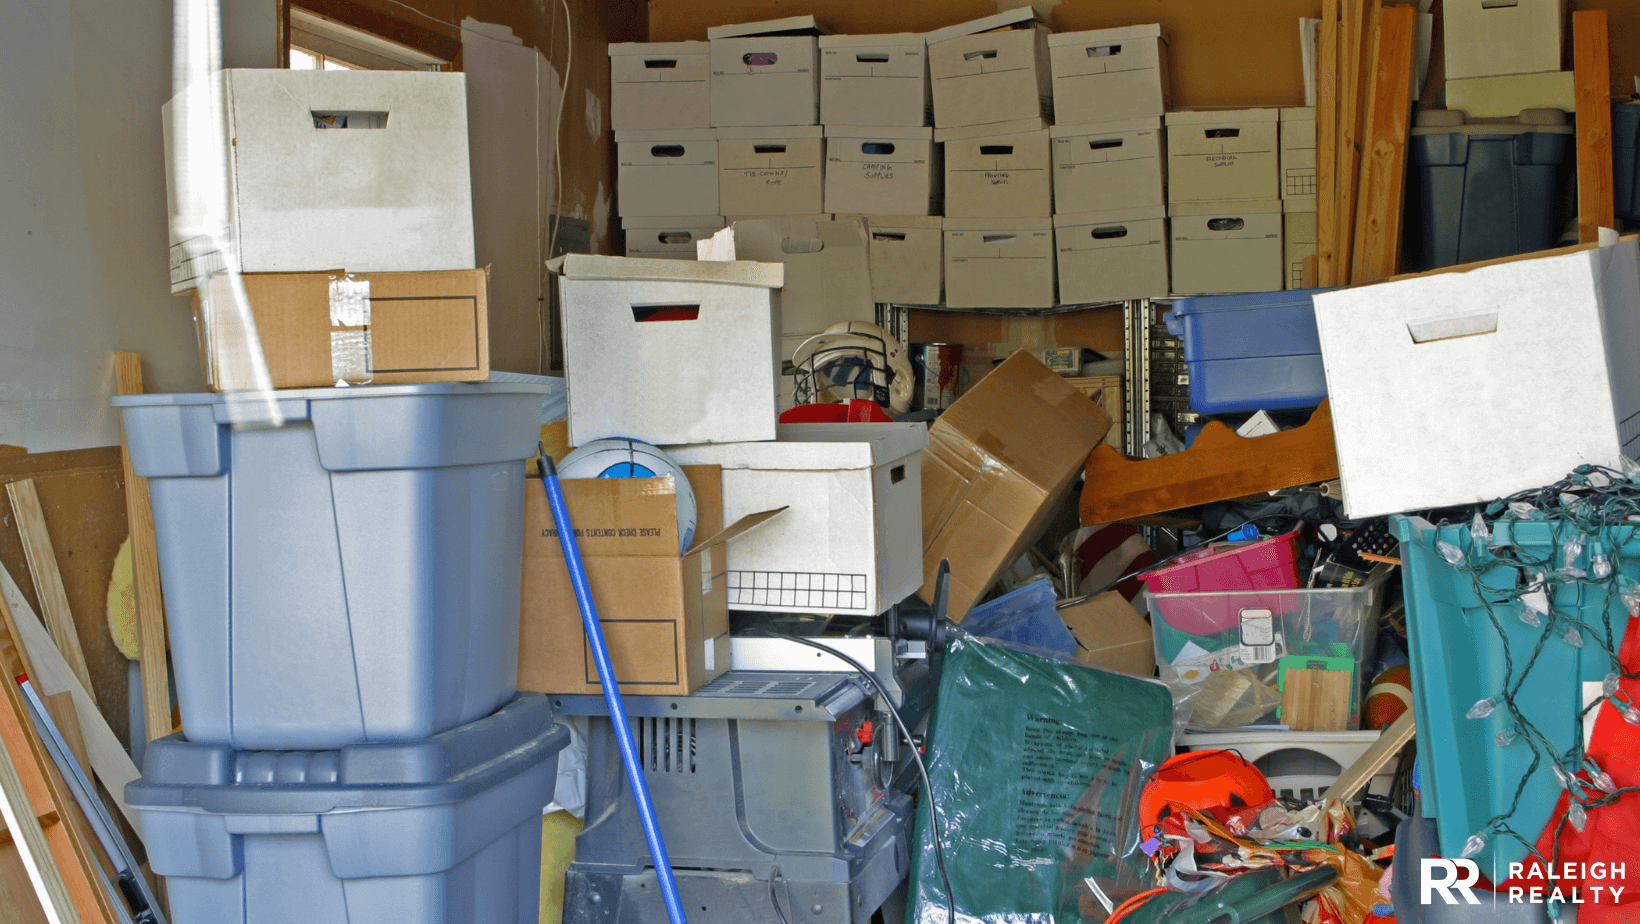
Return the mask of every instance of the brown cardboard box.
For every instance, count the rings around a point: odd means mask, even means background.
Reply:
[[[839,214],[838,218],[864,218],[869,239],[870,273],[873,299],[878,303],[906,305],[940,305],[942,293],[942,218],[938,216],[868,216]]]
[[[1573,71],[1553,71],[1541,73],[1506,75],[1448,80],[1445,87],[1447,109],[1464,111],[1469,118],[1513,118],[1525,109],[1552,108],[1574,113],[1576,106],[1575,80]]]
[[[1262,292],[1278,291],[1283,288],[1285,263],[1282,245],[1282,208],[1279,199],[1176,203],[1169,208],[1172,285],[1174,295]]]
[[[1050,131],[1052,142],[1053,186],[1056,213],[1070,214],[1115,211],[1166,204],[1162,123],[1160,117],[1090,125],[1057,126]]]
[[[1034,118],[1014,122],[935,130],[935,140],[943,143],[945,162],[945,215],[954,218],[1049,218],[1053,210],[1052,177],[1049,131],[1044,123]]]
[[[916,127],[826,125],[825,209],[833,213],[928,215],[939,214],[936,192],[938,187],[936,155],[930,127]]]
[[[469,270],[362,274],[326,273],[267,273],[242,276],[273,388],[329,387],[341,382],[376,385],[484,381],[489,378],[487,269]],[[230,332],[239,329],[224,318],[207,316],[196,293],[192,302],[206,386],[213,390],[251,381],[245,344]],[[231,296],[210,300],[214,312],[230,310]]]
[[[821,66],[820,112],[822,125],[926,126],[931,109],[926,44],[922,33],[894,34],[820,36],[819,43]]]
[[[1284,243],[1284,261],[1286,265],[1286,289],[1303,289],[1303,264],[1306,257],[1316,254],[1318,249],[1317,203],[1315,197],[1285,199],[1282,203],[1284,215],[1283,239]]]
[[[1066,382],[1090,398],[1111,417],[1112,425],[1102,443],[1124,453],[1122,382],[1122,375],[1103,375],[1105,376],[1066,377]]]
[[[1448,80],[1477,77],[1557,71],[1561,68],[1566,10],[1565,0],[1443,0],[1442,16],[1445,38],[1445,69]]]
[[[864,223],[858,219],[834,221],[795,218],[789,219],[756,219],[733,222],[736,259],[785,265],[785,282],[780,297],[781,336],[788,341],[817,334],[839,321],[875,321],[875,305],[871,293],[868,242]]]
[[[1096,404],[1026,351],[1018,351],[971,387],[933,423],[922,457],[924,584],[918,595],[930,601],[940,560],[951,562],[950,617],[958,622],[1038,535],[1079,474],[1087,455],[1106,435],[1112,421]]]
[[[1169,292],[1168,249],[1165,205],[1158,205],[1122,211],[1054,216],[1059,282],[1059,300],[1065,304],[1106,302],[1165,296]]]
[[[1053,34],[1049,39],[1056,124],[1063,125],[1161,117],[1171,106],[1167,42],[1158,23],[1080,32]]]
[[[623,694],[688,695],[729,669],[726,540],[768,520],[775,512],[748,515],[726,530],[721,529],[721,474],[717,466],[689,466],[684,468],[698,503],[696,542],[680,557],[675,494],[668,479],[567,479],[562,485],[610,656]],[[526,495],[519,689],[554,694],[597,693],[601,690],[553,520],[543,492],[531,489]]]
[[[1113,671],[1143,677],[1154,676],[1156,668],[1153,633],[1150,625],[1119,592],[1109,591],[1097,597],[1059,610],[1059,614],[1077,641],[1075,657],[1083,663]]]
[[[708,238],[728,225],[721,215],[668,218],[640,217],[623,217],[620,222],[625,238],[625,256],[639,258],[693,260],[697,259],[697,242]]]
[[[1047,24],[1029,5],[1018,9],[928,32],[927,36],[935,125],[942,128],[1012,121],[1027,118],[1052,118]]]
[[[812,16],[795,16],[779,20],[709,27],[711,124],[716,127],[818,125],[819,81],[819,57],[816,37],[828,31]]]
[[[1302,197],[1313,197],[1317,195],[1316,156],[1317,139],[1314,107],[1293,107],[1280,109],[1280,142],[1281,198]]]
[[[711,127],[709,85],[710,61],[707,42],[691,41],[670,43],[615,43],[608,46],[611,71],[610,127],[616,131],[706,128]]]
[[[1023,219],[945,219],[943,241],[947,308],[1046,308],[1055,306],[1053,229],[1050,217]]]
[[[1174,112],[1166,115],[1169,203],[1235,199],[1277,199],[1281,190],[1278,147],[1279,109],[1251,109],[1241,110]]]
[[[719,211],[718,137],[714,129],[679,129],[666,131],[632,131],[615,133],[618,161],[616,211],[620,216],[675,217],[715,214]]]
[[[719,164],[718,188],[721,215],[760,216],[813,214],[824,210],[824,142],[820,126],[727,128],[718,130]]]

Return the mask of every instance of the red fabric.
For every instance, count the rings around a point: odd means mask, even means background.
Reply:
[[[780,423],[826,423],[849,422],[894,422],[873,400],[853,399],[846,403],[798,405],[780,414],[778,419]]]

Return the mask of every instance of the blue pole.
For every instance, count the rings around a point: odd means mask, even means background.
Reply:
[[[641,826],[650,851],[670,924],[686,924],[684,912],[637,751],[588,583],[586,572],[553,461],[543,449],[540,459],[541,479],[559,536],[566,564],[600,680],[605,701],[618,743],[630,788],[636,803]]]

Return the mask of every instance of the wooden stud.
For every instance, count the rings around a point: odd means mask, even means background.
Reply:
[[[1352,33],[1348,66],[1348,83],[1343,104],[1340,137],[1341,160],[1336,178],[1338,190],[1338,223],[1333,261],[1335,284],[1347,284],[1352,280],[1361,146],[1366,104],[1370,87],[1366,63],[1374,59],[1379,7],[1377,0],[1363,3],[1353,22],[1346,24]]]
[[[80,924],[80,920],[62,870],[58,867],[40,821],[34,811],[17,764],[6,741],[0,737],[0,810],[48,921],[54,924]]]
[[[1369,108],[1369,128],[1362,157],[1358,211],[1350,281],[1354,284],[1373,283],[1392,277],[1397,269],[1402,238],[1407,157],[1412,101],[1412,89],[1417,36],[1417,7],[1388,7],[1381,12],[1376,64]]]
[[[1573,12],[1573,34],[1576,105],[1576,140],[1579,240],[1583,243],[1596,243],[1600,227],[1615,228],[1615,214],[1610,86],[1610,54],[1607,10],[1591,9]]]
[[[95,701],[90,677],[37,492],[32,479],[24,479],[6,484],[29,567],[47,629],[78,679]]]
[[[122,427],[122,462],[124,471],[127,518],[131,546],[138,617],[139,660],[146,736],[149,741],[171,734],[171,703],[167,663],[166,623],[152,511],[147,480],[134,474]],[[140,356],[132,352],[115,353],[116,385],[120,395],[142,394],[144,390]]]
[[[1338,0],[1323,0],[1320,28],[1320,61],[1318,74],[1317,139],[1317,230],[1316,283],[1321,286],[1332,286],[1332,270],[1336,208],[1335,180],[1338,115]]]
[[[1416,728],[1413,710],[1409,709],[1380,734],[1380,738],[1369,749],[1338,777],[1323,795],[1323,801],[1348,801],[1368,783],[1373,776],[1413,738]]]

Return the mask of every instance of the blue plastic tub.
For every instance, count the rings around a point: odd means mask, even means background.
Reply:
[[[1612,108],[1613,174],[1616,215],[1632,221],[1640,221],[1640,102],[1614,102]]]
[[[1207,414],[1312,408],[1326,398],[1327,390],[1311,296],[1320,289],[1185,298],[1177,301],[1166,318],[1169,332],[1182,339],[1189,373],[1191,405],[1197,412]]]

